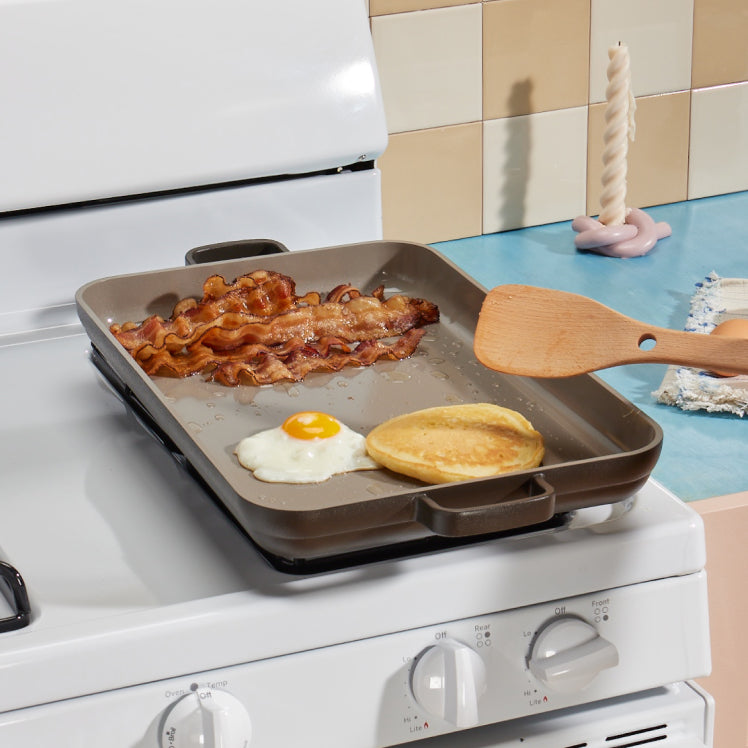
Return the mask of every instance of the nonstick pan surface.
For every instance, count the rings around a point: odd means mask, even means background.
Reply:
[[[268,553],[289,560],[326,557],[435,535],[456,538],[474,537],[544,522],[560,512],[627,499],[646,481],[660,453],[662,434],[656,423],[592,374],[560,379],[533,379],[496,373],[479,364],[473,354],[473,333],[486,290],[431,247],[407,242],[379,241],[195,265],[96,280],[80,288],[76,296],[79,316],[94,346],[124,386],[161,427],[246,532]],[[345,369],[338,373],[310,373],[303,382],[229,388],[207,381],[200,375],[179,379],[147,376],[109,331],[112,322],[139,321],[154,313],[168,318],[176,301],[187,296],[201,297],[203,280],[217,272],[229,280],[256,269],[274,270],[294,277],[299,295],[314,289],[325,293],[341,283],[349,283],[368,293],[383,283],[386,297],[395,292],[428,299],[440,306],[440,322],[429,326],[414,355],[403,361],[380,361],[369,367]],[[427,407],[468,402],[492,402],[521,412],[544,437],[547,452],[541,467],[478,480],[431,486],[383,469],[338,475],[321,484],[264,484],[239,465],[233,449],[244,436],[279,426],[291,413],[304,410],[326,411],[363,435],[389,417]]]

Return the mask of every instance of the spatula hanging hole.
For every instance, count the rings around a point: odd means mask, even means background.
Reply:
[[[640,350],[646,351],[650,351],[654,349],[657,342],[655,336],[648,333],[641,336],[638,342],[638,346]]]

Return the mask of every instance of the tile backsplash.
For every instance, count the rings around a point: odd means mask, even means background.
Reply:
[[[432,243],[599,213],[608,47],[620,41],[629,45],[633,94],[636,98],[636,140],[629,145],[627,206],[644,207],[748,189],[748,1],[736,0],[369,0],[369,11],[390,136],[388,147],[377,163],[382,170],[384,237]]]

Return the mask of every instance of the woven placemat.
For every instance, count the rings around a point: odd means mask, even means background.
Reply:
[[[660,402],[690,411],[699,410],[733,413],[741,417],[748,413],[748,376],[717,377],[703,370],[684,367],[670,366],[667,371],[659,388],[651,394]],[[684,330],[706,334],[723,321],[732,318],[748,318],[748,279],[730,278],[721,278],[714,272],[695,285],[697,289],[691,300],[690,310]]]

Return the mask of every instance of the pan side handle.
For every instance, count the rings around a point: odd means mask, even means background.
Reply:
[[[456,508],[441,505],[431,496],[426,493],[417,494],[415,504],[415,521],[423,525],[437,535],[445,537],[466,537],[514,529],[541,523],[548,520],[555,514],[556,490],[540,473],[531,476],[525,485],[527,495],[508,499],[491,504]]]
[[[290,251],[285,245],[275,240],[269,239],[249,239],[222,242],[193,248],[188,251],[185,256],[185,265],[191,265],[218,261],[242,259],[281,253]]]

